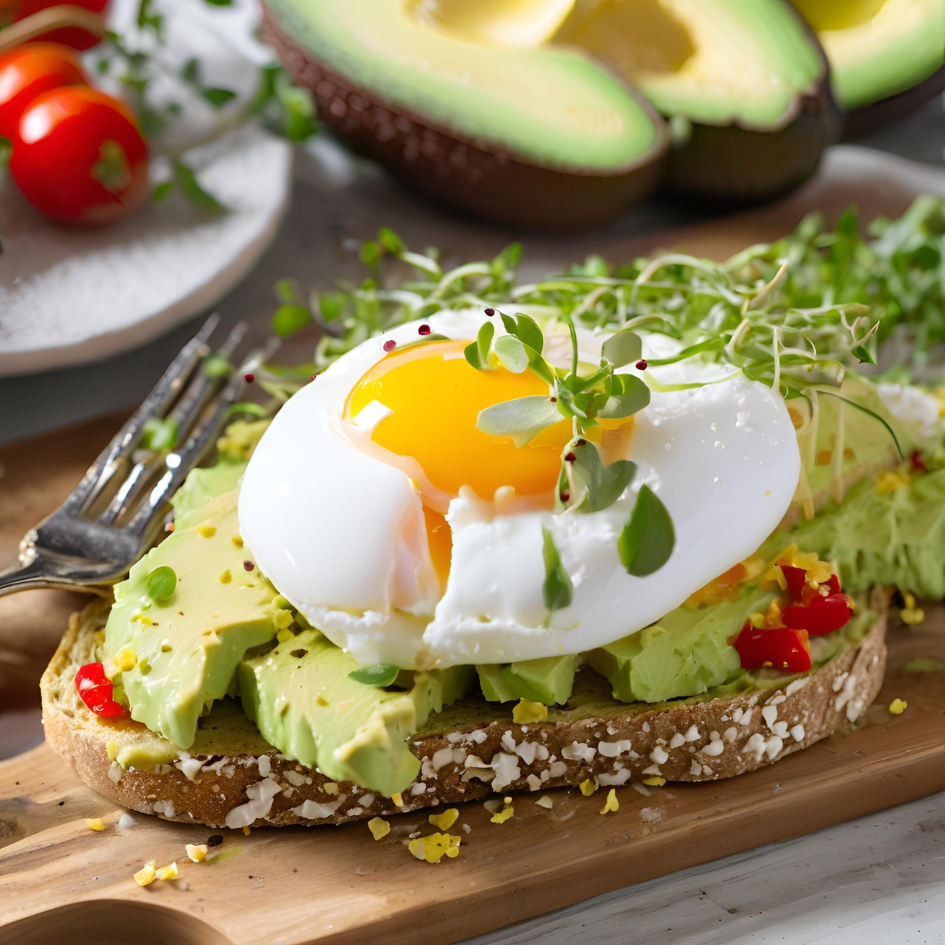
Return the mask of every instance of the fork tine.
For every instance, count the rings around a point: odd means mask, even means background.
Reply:
[[[149,419],[162,413],[167,407],[195,366],[200,357],[200,349],[204,346],[219,322],[219,315],[212,314],[197,333],[180,351],[142,403],[99,455],[76,488],[62,505],[62,510],[72,515],[78,514],[86,504],[98,485],[104,485],[113,472],[112,465],[122,456],[134,449],[138,442],[143,426]]]
[[[202,414],[214,392],[222,386],[223,378],[210,378],[201,372],[200,377],[192,381],[167,417],[178,422],[179,437],[183,438]],[[111,524],[142,490],[155,470],[159,456],[149,456],[146,460],[136,463],[112,498],[107,507],[97,520],[104,524]],[[245,322],[239,322],[231,331],[218,350],[228,358],[233,353],[245,335],[248,327]]]
[[[147,499],[126,524],[127,530],[139,534],[145,534],[155,523],[162,513],[169,498],[180,485],[188,473],[202,458],[210,447],[227,417],[230,407],[236,403],[246,384],[244,376],[268,356],[267,349],[256,349],[235,371],[218,398],[210,414],[201,422],[181,449],[168,455],[166,459],[167,469],[151,491]]]

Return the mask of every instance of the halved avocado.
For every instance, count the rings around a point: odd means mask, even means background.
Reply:
[[[404,0],[265,0],[264,32],[297,82],[312,89],[321,120],[356,149],[380,161],[404,181],[439,200],[481,216],[510,223],[562,228],[595,225],[614,219],[657,186],[669,133],[655,111],[636,93],[587,54],[577,50],[491,46],[456,38],[419,21]]]
[[[849,136],[907,114],[945,88],[945,0],[791,0],[812,28],[816,31],[830,62],[833,88],[840,103],[848,112],[843,131]]]
[[[768,198],[793,187],[814,171],[824,148],[838,138],[841,117],[829,90],[827,61],[817,41],[796,11],[781,0],[577,0],[573,11],[553,38],[553,42],[579,46],[606,60],[639,89],[674,124],[675,140],[668,162],[668,183],[674,190],[696,197],[746,202]]]

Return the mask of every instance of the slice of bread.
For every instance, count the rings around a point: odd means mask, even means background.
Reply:
[[[237,703],[224,699],[201,721],[195,744],[185,753],[135,721],[102,719],[89,711],[78,697],[73,680],[78,667],[95,659],[109,605],[98,600],[71,618],[69,629],[42,679],[43,716],[48,741],[90,787],[125,807],[171,820],[229,827],[333,823],[510,793],[579,784],[589,778],[607,787],[655,776],[674,782],[714,780],[749,772],[852,726],[876,697],[885,673],[886,594],[875,591],[871,605],[879,617],[864,637],[819,668],[799,677],[770,677],[749,691],[713,699],[712,694],[658,705],[617,703],[604,680],[592,673],[580,674],[568,705],[549,710],[549,721],[525,725],[512,723],[511,707],[469,698],[435,716],[409,743],[422,765],[421,774],[397,803],[349,782],[333,783],[318,771],[285,759],[263,740]],[[112,759],[133,754],[159,760],[150,770],[122,766]]]

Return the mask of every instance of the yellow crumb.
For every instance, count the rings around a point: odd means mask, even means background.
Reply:
[[[390,833],[391,827],[388,822],[379,817],[375,817],[368,821],[367,825],[375,841],[382,839]]]
[[[548,707],[542,703],[521,699],[513,709],[513,721],[517,724],[523,724],[547,721],[548,717]]]
[[[238,547],[243,547],[244,543],[242,538],[239,536],[235,536],[230,539],[234,545]]]
[[[904,486],[909,484],[909,474],[903,471],[897,472],[885,470],[879,473],[875,490],[876,494],[880,496],[891,493],[896,491]]]
[[[148,885],[155,880],[156,876],[155,863],[152,861],[143,866],[143,868],[134,874],[133,878],[138,885],[143,887]]]
[[[112,762],[116,759],[118,752],[118,747],[116,741],[114,739],[107,741],[106,748],[107,756]]]
[[[288,629],[283,628],[278,631],[277,636],[277,640],[280,644],[285,643],[293,639],[294,639],[294,634]]]
[[[430,824],[437,827],[442,831],[446,831],[458,820],[459,812],[457,808],[450,808],[440,814],[431,814],[428,819]]]
[[[607,796],[605,804],[603,808],[600,812],[602,815],[611,812],[616,812],[619,808],[619,802],[616,796],[615,789],[611,788]]]
[[[457,836],[452,836],[446,833],[435,833],[428,836],[411,840],[408,847],[410,853],[419,860],[431,863],[438,863],[444,855],[450,858],[454,858],[458,855],[461,838]]]
[[[287,610],[281,609],[276,612],[273,619],[274,624],[279,631],[290,626],[294,619],[291,612]]]
[[[908,625],[918,625],[925,621],[925,613],[923,609],[916,606],[916,600],[914,595],[908,592],[903,595],[904,601],[904,607],[900,612],[900,616],[903,622]]]
[[[103,831],[105,827],[103,820],[100,818],[87,818],[86,823],[89,828],[94,831]]]
[[[197,863],[204,861],[208,852],[208,848],[207,844],[186,844],[185,849],[188,857],[192,862]]]
[[[403,807],[403,798],[401,793],[397,792],[391,796],[391,800],[396,807]]]
[[[179,870],[176,861],[168,865],[160,868],[156,870],[156,878],[159,880],[172,880],[178,878],[179,874]]]
[[[217,530],[215,526],[205,525],[197,527],[197,534],[204,538],[211,538],[215,536]]]
[[[232,573],[230,569],[225,569],[221,574],[218,579],[220,583],[225,584],[229,584],[232,580]]]
[[[330,703],[320,694],[316,694],[314,700],[317,705],[322,706],[326,706]]]
[[[491,822],[496,823],[504,823],[515,815],[511,797],[504,797],[504,807],[492,815]]]
[[[244,835],[249,836],[251,832],[251,828],[249,826],[245,826],[242,828]]]
[[[665,785],[666,779],[658,776],[654,776],[643,780],[642,783],[645,785],[659,787]]]
[[[587,779],[579,784],[579,789],[584,796],[589,796],[597,790],[599,786],[597,783],[589,779]]]
[[[117,670],[123,672],[128,671],[134,668],[138,661],[137,655],[129,646],[122,646],[115,655],[114,660],[114,664]]]
[[[900,698],[896,698],[889,704],[888,711],[893,715],[902,715],[907,708],[908,703]]]
[[[322,787],[323,792],[330,795],[337,796],[339,793],[339,785],[334,782],[326,782]]]

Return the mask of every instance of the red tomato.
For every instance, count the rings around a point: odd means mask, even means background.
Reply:
[[[72,86],[43,93],[24,111],[14,136],[9,166],[12,177],[27,200],[44,213],[58,220],[87,223],[103,223],[119,217],[141,202],[147,191],[148,159],[147,146],[138,129],[132,112],[124,103],[100,91],[84,86]]]
[[[88,84],[89,80],[76,53],[68,47],[51,43],[36,43],[17,47],[0,55],[0,136],[12,140],[21,114],[39,94],[60,87],[78,84]]]
[[[74,679],[75,685],[80,697],[90,710],[99,715],[107,717],[115,717],[128,715],[127,710],[120,704],[113,699],[113,683],[106,677],[102,662],[98,662],[81,666]]]
[[[61,43],[79,50],[85,50],[99,43],[101,38],[80,27],[60,27],[41,35],[38,39],[51,42]],[[15,22],[49,7],[59,5],[63,0],[15,0],[11,5],[14,7],[13,20]],[[69,5],[80,7],[95,13],[103,14],[110,0],[68,0]]]

